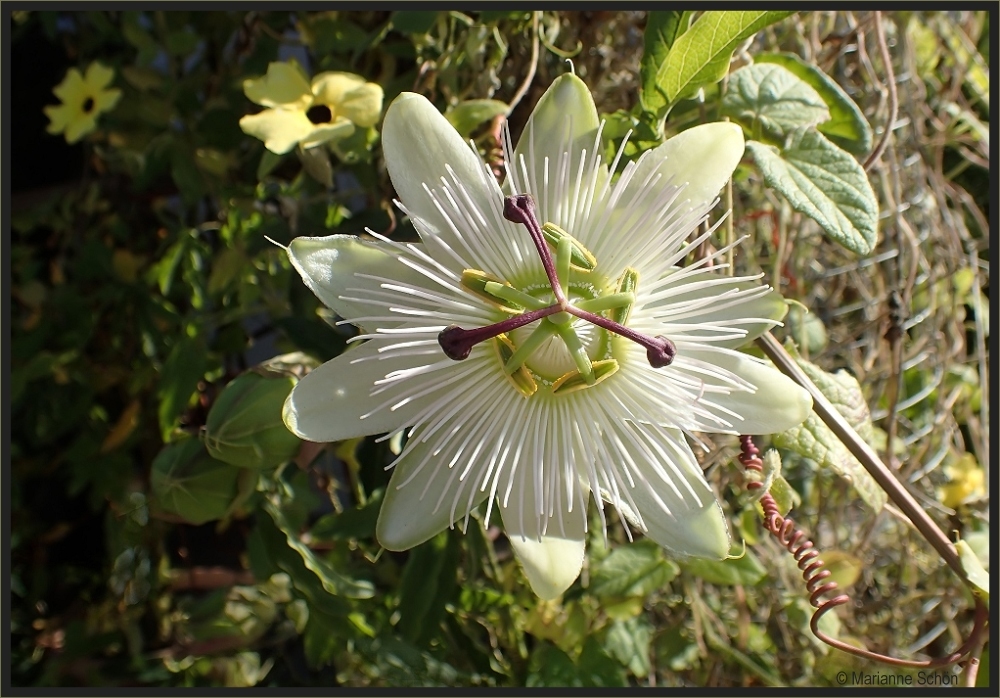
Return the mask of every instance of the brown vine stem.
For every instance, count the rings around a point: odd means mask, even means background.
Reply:
[[[874,166],[884,152],[892,133],[898,110],[898,98],[896,86],[896,81],[881,19],[881,12],[875,11],[874,16],[875,30],[881,58],[886,72],[886,86],[888,91],[889,111],[881,139],[864,164],[864,168],[867,172]]]
[[[537,68],[539,56],[539,21],[542,13],[539,11],[532,12],[532,41],[531,56],[528,72],[515,94],[510,100],[506,114],[508,118],[515,108],[527,92],[535,76]]]
[[[813,410],[875,479],[889,497],[910,520],[925,539],[968,586],[968,580],[955,548],[947,537],[867,443],[862,440],[844,418],[833,406],[771,333],[767,332],[755,341],[778,369],[809,392],[813,400]]]

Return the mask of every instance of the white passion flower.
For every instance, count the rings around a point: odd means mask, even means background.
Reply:
[[[404,245],[370,232],[375,241],[340,235],[294,239],[287,252],[308,287],[337,314],[360,328],[363,343],[314,370],[296,385],[283,408],[286,426],[303,439],[325,443],[371,434],[408,434],[394,467],[375,531],[380,544],[391,550],[409,549],[468,516],[483,501],[498,509],[513,549],[536,595],[555,598],[577,579],[582,565],[591,493],[606,527],[605,500],[627,521],[677,556],[726,558],[731,544],[725,516],[688,443],[695,433],[762,434],[782,431],[804,421],[812,404],[807,393],[783,375],[735,349],[778,323],[786,309],[781,295],[751,279],[718,274],[723,251],[690,266],[678,267],[688,235],[704,219],[745,151],[739,126],[718,122],[689,129],[631,162],[613,179],[622,149],[610,167],[601,160],[601,126],[591,94],[582,81],[570,73],[557,78],[539,101],[516,148],[506,139],[506,180],[501,188],[484,162],[427,99],[405,92],[388,108],[381,137],[391,180],[422,242]]]

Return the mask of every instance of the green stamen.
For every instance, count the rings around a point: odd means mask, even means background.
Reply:
[[[569,280],[573,249],[573,242],[569,238],[565,237],[559,240],[557,247],[556,268],[562,291],[564,296],[568,297],[569,293]]]
[[[460,284],[463,288],[479,298],[507,313],[514,314],[519,314],[525,311],[525,307],[519,303],[501,297],[487,291],[487,285],[491,283],[512,288],[500,278],[479,270],[467,269],[462,272]]]
[[[560,241],[564,239],[570,241],[572,254],[571,259],[573,268],[580,271],[589,272],[593,271],[597,265],[596,257],[583,245],[567,232],[555,224],[547,222],[542,225],[542,235],[548,243],[558,249]],[[561,274],[560,281],[564,283]]]
[[[556,327],[561,338],[565,344],[578,368],[578,372],[584,379],[588,385],[594,384],[594,374],[591,360],[579,337],[573,329],[568,326],[560,325]]]
[[[509,285],[493,281],[487,281],[483,286],[484,293],[496,299],[504,301],[510,306],[519,306],[533,310],[538,310],[547,307],[551,304],[534,297]]]
[[[627,307],[635,303],[635,293],[623,292],[581,301],[574,303],[575,307],[590,312],[601,312],[606,310]]]
[[[549,323],[541,322],[538,326],[525,341],[522,342],[504,362],[504,371],[508,376],[522,368],[524,363],[545,341],[556,333],[556,326]]]

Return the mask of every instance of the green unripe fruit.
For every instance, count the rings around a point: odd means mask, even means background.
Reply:
[[[222,518],[237,496],[240,471],[227,464],[214,459],[207,453],[202,443],[195,438],[167,445],[155,458],[152,465],[151,482],[152,495],[159,509],[193,524],[201,524]]]
[[[261,470],[273,468],[295,456],[300,446],[300,440],[285,427],[282,418],[282,407],[296,380],[293,376],[246,372],[228,384],[213,405],[208,415],[205,430],[205,444],[212,457],[234,466]]]

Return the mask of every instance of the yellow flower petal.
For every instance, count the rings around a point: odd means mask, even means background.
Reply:
[[[91,132],[96,128],[96,113],[89,115],[83,115],[79,118],[73,119],[67,126],[65,133],[65,137],[68,143],[72,144],[80,140],[82,137]]]
[[[311,104],[313,98],[309,83],[305,75],[297,64],[289,62],[271,62],[268,68],[267,74],[261,78],[244,80],[244,92],[249,100],[266,107],[284,107],[288,109],[298,108],[304,110]]]
[[[54,106],[47,106],[43,108],[44,113],[49,117],[50,123],[47,127],[47,132],[51,134],[59,134],[66,130],[67,126],[77,111],[64,104]]]
[[[336,114],[344,116],[357,125],[367,127],[375,125],[380,117],[383,101],[383,90],[378,84],[367,82],[361,77],[355,74],[340,72],[325,72],[318,75],[313,79],[312,88],[316,101],[333,107]]]
[[[305,111],[290,109],[268,109],[258,114],[245,116],[239,122],[241,127],[244,132],[263,141],[267,149],[277,154],[283,154],[289,152],[303,139],[309,137],[315,128],[306,116]]]
[[[349,137],[354,131],[354,125],[347,118],[339,117],[334,123],[318,125],[314,126],[313,131],[307,136],[301,140],[301,147],[306,148],[313,147],[329,141]]]
[[[93,111],[95,114],[112,110],[116,105],[122,94],[121,90],[115,88],[103,90],[94,97],[95,105]]]
[[[95,92],[100,90],[108,85],[112,80],[114,76],[114,70],[105,66],[98,62],[94,62],[89,65],[84,79],[87,85]]]
[[[56,97],[66,104],[71,104],[77,102],[82,104],[88,95],[88,91],[82,75],[76,68],[71,68],[67,72],[62,82],[52,89]]]

